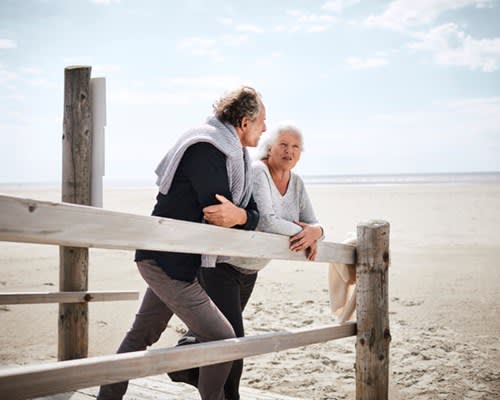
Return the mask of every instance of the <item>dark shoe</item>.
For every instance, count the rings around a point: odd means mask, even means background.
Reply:
[[[195,344],[199,343],[195,337],[190,335],[189,331],[188,333],[184,334],[179,340],[177,344],[177,346],[187,345],[191,344]]]
[[[179,371],[169,372],[168,375],[173,382],[180,382],[188,384],[198,388],[199,368],[190,368],[192,369],[181,370]],[[190,335],[188,331],[188,333],[181,337],[176,345],[179,346],[193,344],[199,343],[198,342],[195,337]]]
[[[169,372],[168,375],[173,382],[180,382],[188,384],[193,386],[197,388],[198,387],[199,369],[197,368],[193,368],[191,369],[183,370],[179,371]]]

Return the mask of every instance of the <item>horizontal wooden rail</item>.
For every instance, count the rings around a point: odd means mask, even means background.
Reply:
[[[130,214],[85,206],[33,200],[10,196],[0,195],[0,241],[24,242],[79,247],[119,249],[142,249],[248,257],[293,260],[305,260],[304,254],[290,251],[288,237],[266,233],[223,228],[210,225],[163,218]],[[355,264],[355,247],[337,243],[319,242],[316,262],[334,262]]]
[[[39,292],[17,293],[0,293],[0,305],[25,304],[58,303],[74,303],[91,302],[116,301],[137,300],[139,297],[139,292],[133,291],[110,291],[106,292],[98,291],[90,292]]]
[[[314,328],[305,328],[276,333],[210,342],[201,344],[162,349],[95,357],[0,370],[0,392],[5,399],[18,400],[72,391],[77,389],[180,370],[192,367],[207,365],[283,350],[356,335],[356,323],[347,323],[342,325],[332,325]]]

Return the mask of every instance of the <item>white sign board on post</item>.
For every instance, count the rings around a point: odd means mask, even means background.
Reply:
[[[105,173],[105,136],[106,114],[106,84],[104,76],[97,78],[92,78],[90,82],[90,87],[92,107],[93,125],[92,152],[91,190],[91,205],[95,207],[103,207],[103,177]]]

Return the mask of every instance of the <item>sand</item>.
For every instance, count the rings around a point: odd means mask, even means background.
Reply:
[[[373,185],[372,186],[352,185],[309,185],[308,189],[318,216],[326,228],[328,241],[340,242],[355,229],[358,222],[370,219],[385,219],[391,223],[390,312],[391,334],[390,399],[496,399],[500,390],[500,240],[500,185],[466,184]],[[354,337],[282,352],[247,358],[242,385],[308,399],[354,399]],[[332,320],[328,303],[326,264],[274,261],[259,274],[258,282],[245,314],[246,334],[257,334],[290,328],[329,324]],[[57,352],[57,305],[0,306],[0,365],[5,366],[55,361]],[[58,286],[58,247],[0,242],[0,290],[4,292],[22,291],[56,291]],[[89,355],[112,354],[130,325],[138,305],[137,301],[96,303],[90,305],[90,334]],[[145,287],[132,262],[133,252],[91,249],[89,290],[138,290],[143,294]],[[105,190],[104,208],[148,215],[152,206],[154,189],[119,188]],[[60,194],[54,189],[1,186],[0,192],[25,197],[58,201]],[[185,326],[175,318],[155,348],[174,344]]]

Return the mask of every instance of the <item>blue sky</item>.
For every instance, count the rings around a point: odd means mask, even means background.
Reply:
[[[264,97],[269,128],[282,120],[292,120],[304,131],[305,151],[296,171],[303,175],[487,171],[500,171],[500,0],[424,0],[249,1],[59,0],[0,0],[0,182],[60,180],[64,68],[71,65],[91,65],[93,77],[107,78],[106,179],[152,179],[157,162],[183,131],[202,122],[211,112],[211,104],[227,89],[240,84],[253,85]]]

